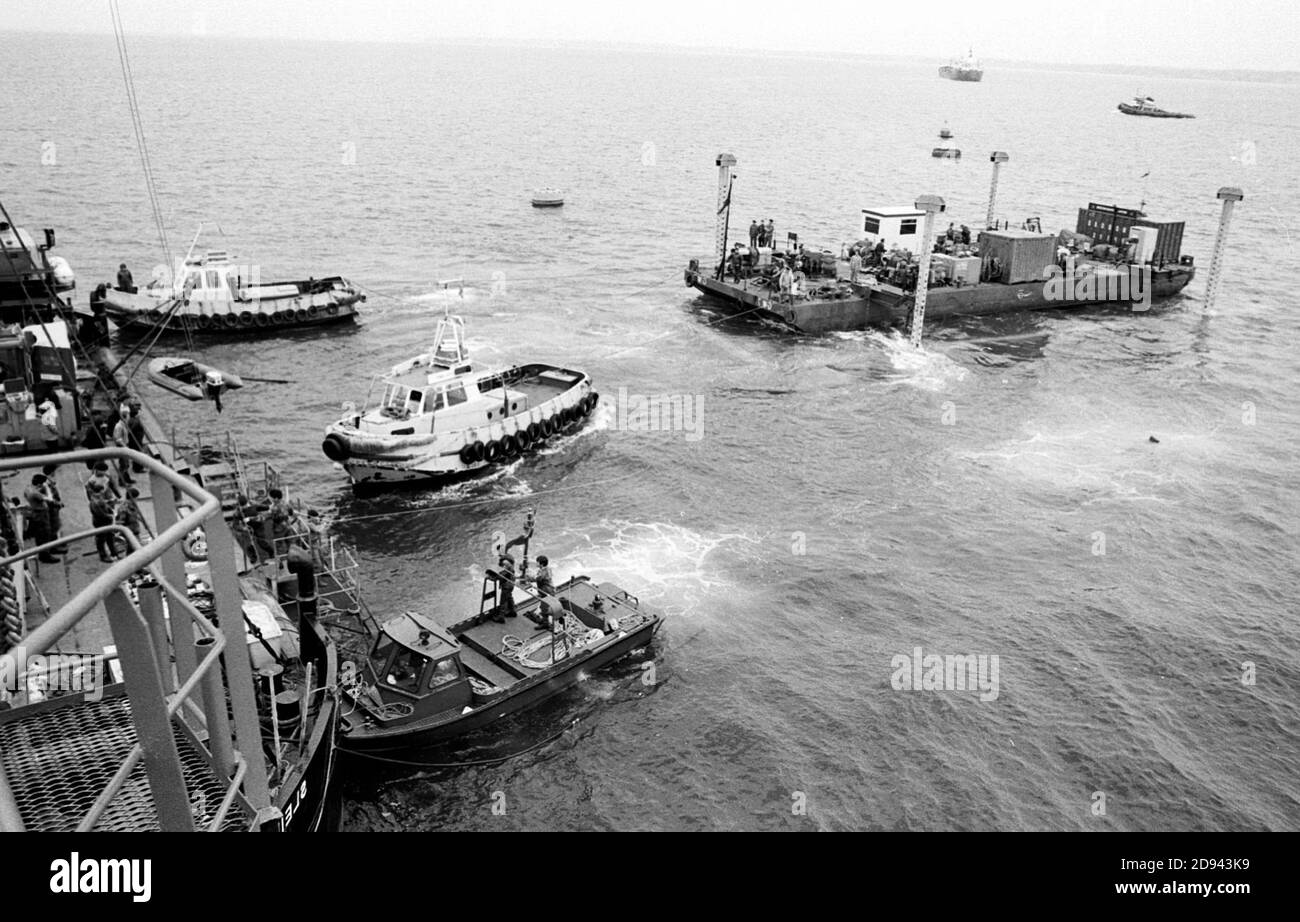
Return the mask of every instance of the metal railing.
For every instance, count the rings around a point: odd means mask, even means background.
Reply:
[[[151,475],[157,538],[143,546],[125,526],[111,525],[90,529],[0,558],[3,567],[58,546],[112,532],[123,537],[130,553],[102,570],[21,641],[21,650],[47,651],[103,603],[117,649],[137,741],[77,826],[78,831],[92,830],[142,760],[159,824],[166,831],[190,831],[196,828],[176,739],[179,733],[203,759],[224,794],[207,828],[220,828],[237,802],[252,827],[271,812],[251,668],[246,656],[229,656],[221,669],[222,651],[244,649],[242,610],[212,623],[188,599],[181,543],[190,532],[207,523],[210,560],[214,576],[229,587],[234,581],[234,561],[218,498],[147,455],[127,449],[109,448],[30,458],[0,459],[0,473],[55,463],[117,461],[142,465]],[[15,794],[0,770],[0,831],[24,829]],[[156,586],[140,588],[137,603],[129,598],[122,585],[141,570],[150,573]],[[0,657],[0,674],[23,675],[25,667],[11,651]],[[196,507],[179,515],[176,494]],[[216,525],[226,546],[211,540]],[[186,715],[199,718],[192,726]]]

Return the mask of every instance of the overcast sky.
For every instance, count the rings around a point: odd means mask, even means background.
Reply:
[[[128,33],[376,41],[501,40],[518,42],[566,40],[808,52],[856,52],[949,58],[972,46],[979,57],[1073,64],[1117,64],[1224,69],[1300,70],[1300,3],[1290,0],[1084,0],[1076,3],[1042,0],[885,0],[822,0],[816,3],[704,0],[275,0],[119,0]],[[0,27],[10,29],[112,33],[107,0],[0,0]]]

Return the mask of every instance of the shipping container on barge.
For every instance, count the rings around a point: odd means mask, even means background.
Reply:
[[[1018,311],[1116,304],[1144,310],[1149,300],[1167,298],[1181,292],[1196,274],[1192,257],[1181,253],[1183,222],[1157,221],[1139,210],[1092,203],[1080,210],[1076,232],[1044,233],[1035,217],[1014,228],[994,220],[993,193],[985,228],[952,239],[942,233],[931,259],[926,311],[930,319]],[[685,285],[698,289],[723,310],[811,334],[893,326],[906,322],[914,305],[925,212],[913,206],[863,208],[851,232],[862,261],[856,266],[847,245],[836,250],[802,244],[796,232],[754,248],[741,241],[728,246],[733,156],[719,154],[719,204],[715,258],[706,262],[692,259],[685,272]],[[997,152],[993,157],[995,190],[997,169],[1007,156]]]

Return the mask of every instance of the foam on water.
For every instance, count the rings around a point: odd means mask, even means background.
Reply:
[[[746,554],[760,539],[741,534],[707,534],[673,523],[605,519],[593,528],[579,532],[571,530],[557,534],[557,544],[573,546],[556,565],[557,580],[581,573],[597,581],[609,580],[675,616],[696,617],[709,615],[709,602],[732,596],[745,588],[726,573],[724,553]]]
[[[865,334],[866,341],[882,350],[897,373],[893,378],[894,382],[929,392],[942,392],[965,379],[969,371],[954,361],[945,353],[930,351],[923,340],[920,349],[913,346],[908,338],[895,329],[887,332],[871,331]]]

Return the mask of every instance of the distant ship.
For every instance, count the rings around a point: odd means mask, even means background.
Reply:
[[[982,80],[983,72],[981,64],[973,55],[973,50],[968,50],[967,56],[963,59],[955,59],[939,69],[940,76],[947,79],[964,82],[978,82]]]
[[[1156,107],[1152,97],[1135,96],[1133,103],[1120,103],[1117,108],[1125,114],[1160,118],[1173,118],[1177,119],[1196,118],[1191,114],[1167,111]]]

